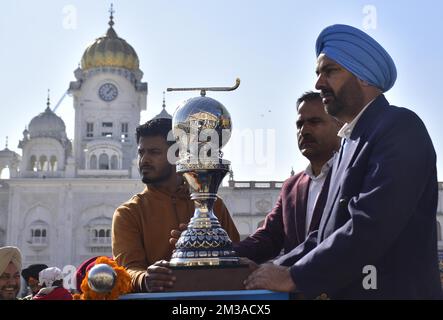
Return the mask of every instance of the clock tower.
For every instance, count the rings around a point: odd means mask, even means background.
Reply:
[[[113,11],[111,6],[109,27],[105,35],[95,40],[91,45],[87,47],[82,57],[80,66],[74,72],[76,81],[70,83],[69,92],[73,97],[75,113],[74,152],[76,176],[82,177],[131,177],[131,171],[136,155],[135,129],[140,124],[140,111],[146,110],[147,100],[147,83],[142,82],[143,73],[139,68],[139,60],[136,52],[125,40],[119,37],[114,29]]]

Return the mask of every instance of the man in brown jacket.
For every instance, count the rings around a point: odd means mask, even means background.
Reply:
[[[133,292],[163,291],[165,287],[173,286],[174,277],[164,261],[170,259],[174,246],[169,243],[171,230],[178,229],[179,225],[188,223],[194,213],[194,206],[187,189],[181,176],[176,173],[175,165],[169,163],[167,158],[168,150],[174,142],[167,140],[168,134],[172,127],[171,119],[160,118],[151,120],[137,128],[136,133],[138,148],[138,155],[139,167],[142,179],[146,186],[145,190],[118,207],[113,216],[112,229],[112,248],[114,258],[118,264],[125,267],[131,276]],[[220,198],[214,204],[214,211],[222,226],[227,232],[233,242],[239,242],[239,234],[228,211]]]

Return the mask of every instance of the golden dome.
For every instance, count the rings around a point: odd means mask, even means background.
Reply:
[[[100,67],[114,67],[123,68],[135,71],[139,69],[139,60],[134,48],[123,39],[119,38],[113,27],[114,22],[113,22],[111,14],[111,19],[109,23],[110,27],[107,31],[106,35],[95,40],[85,51],[81,60],[81,68],[84,70]]]

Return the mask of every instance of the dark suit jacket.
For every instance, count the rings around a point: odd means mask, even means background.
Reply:
[[[351,157],[342,161],[340,167],[344,168],[341,183],[335,185],[332,179],[330,192],[318,233],[313,234],[301,245],[276,262],[290,267],[291,275],[298,289],[310,298],[325,293],[333,298],[361,299],[425,299],[440,298],[441,292],[438,267],[436,227],[436,216],[438,193],[435,150],[423,122],[411,110],[390,106],[382,94],[366,109],[357,123],[350,138]],[[376,289],[364,290],[363,283],[365,276],[362,269],[367,265],[376,266]]]
[[[256,232],[241,242],[233,244],[235,250],[239,256],[246,257],[258,263],[262,263],[279,255],[282,250],[285,254],[289,252],[305,240],[306,236],[306,218],[307,202],[310,179],[304,172],[301,172],[286,180],[283,186],[278,199],[272,211],[266,216],[265,221],[262,227],[258,228]],[[327,190],[329,183],[329,174],[318,198],[310,225],[309,231],[317,230],[323,210],[327,195]]]

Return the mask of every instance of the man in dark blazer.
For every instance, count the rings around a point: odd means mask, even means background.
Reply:
[[[330,177],[330,168],[332,164],[332,156],[339,149],[340,143],[337,133],[341,126],[340,122],[326,113],[319,92],[307,92],[300,97],[297,102],[297,138],[300,151],[309,161],[308,168],[288,179],[284,183],[278,199],[273,209],[266,217],[263,226],[257,229],[255,233],[238,243],[234,243],[234,249],[239,256],[248,258],[258,264],[277,257],[281,252],[287,253],[302,243],[310,232],[317,230],[327,197]]]
[[[337,299],[435,299],[441,296],[438,267],[436,225],[438,189],[436,170],[436,157],[432,142],[422,121],[410,110],[389,105],[383,93],[392,87],[396,79],[396,68],[389,54],[373,39],[358,29],[343,25],[334,25],[323,30],[317,41],[317,78],[316,88],[320,90],[327,112],[345,123],[339,133],[344,141],[332,170],[331,183],[328,198],[318,232],[311,234],[305,242],[272,264],[263,265],[250,276],[246,282],[247,289],[262,288],[280,291],[299,291],[308,297],[322,296]]]

